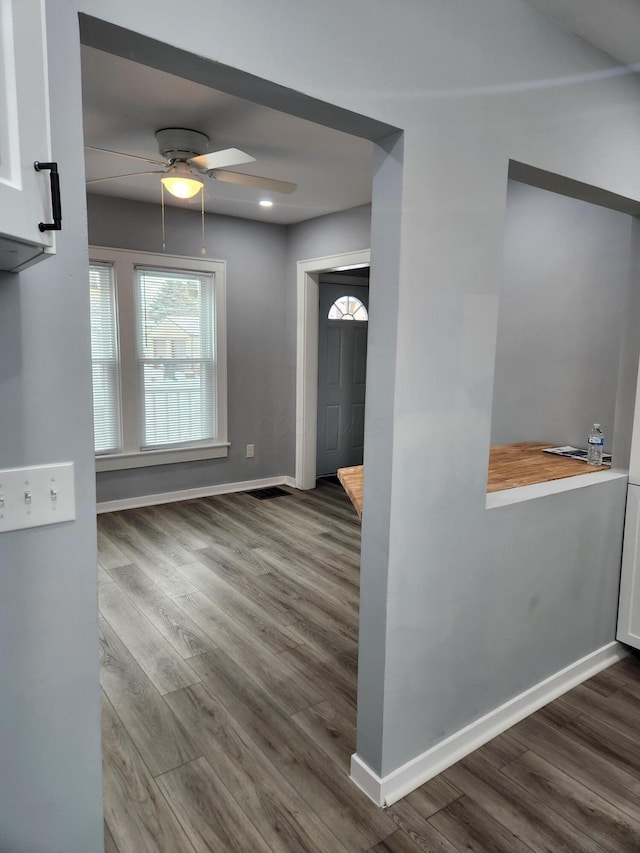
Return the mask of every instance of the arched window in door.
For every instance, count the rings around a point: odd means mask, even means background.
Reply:
[[[328,315],[328,320],[345,320],[368,321],[368,313],[366,308],[359,298],[351,295],[339,297],[332,305],[329,310]]]

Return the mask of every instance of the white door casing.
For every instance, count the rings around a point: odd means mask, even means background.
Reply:
[[[316,475],[317,417],[318,330],[319,312],[319,289],[318,278],[320,273],[333,271],[340,267],[370,264],[371,253],[369,248],[333,256],[297,261],[297,349],[296,372],[296,447],[295,484],[298,489],[315,489]]]

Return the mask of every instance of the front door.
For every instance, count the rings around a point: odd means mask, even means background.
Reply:
[[[318,362],[318,414],[316,476],[334,474],[338,468],[362,464],[363,458],[365,390],[368,322],[368,286],[320,283]]]

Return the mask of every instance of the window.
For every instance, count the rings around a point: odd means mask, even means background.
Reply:
[[[90,267],[96,470],[137,467],[227,455],[225,344],[225,262],[93,248]]]
[[[95,454],[116,453],[120,448],[120,413],[118,371],[114,276],[112,267],[105,263],[91,263],[90,268],[90,301],[92,368],[94,415]]]
[[[347,320],[368,321],[368,312],[361,300],[354,296],[341,296],[335,301],[329,310],[328,315],[328,319],[333,320]]]

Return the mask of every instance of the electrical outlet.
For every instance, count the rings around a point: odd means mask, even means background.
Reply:
[[[246,447],[246,458],[254,458],[255,454],[255,445],[253,444],[247,444]]]
[[[0,470],[0,532],[22,529],[58,523],[75,519],[74,469],[72,462],[49,465]]]

